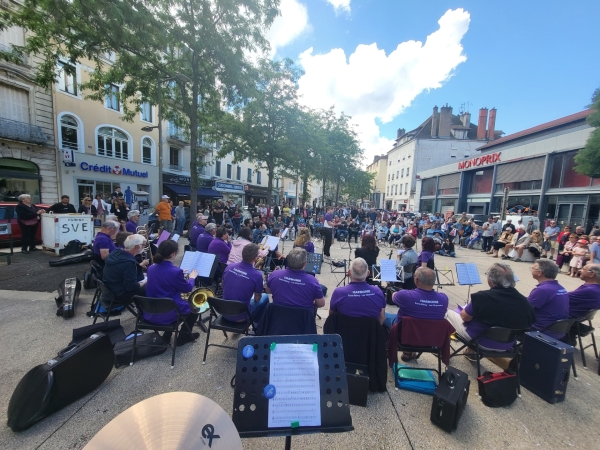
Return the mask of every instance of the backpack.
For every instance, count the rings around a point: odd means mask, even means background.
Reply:
[[[168,348],[163,337],[156,332],[146,333],[139,331],[136,341],[136,348],[133,361],[137,361],[152,356],[159,355],[165,352]],[[115,369],[124,366],[129,365],[131,361],[131,356],[133,349],[133,340],[134,332],[131,332],[123,341],[118,342],[114,345],[115,363]]]
[[[67,243],[63,249],[59,250],[60,257],[61,256],[65,256],[77,254],[82,252],[84,244],[83,244],[78,240],[72,240]]]

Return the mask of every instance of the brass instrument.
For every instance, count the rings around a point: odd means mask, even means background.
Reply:
[[[151,244],[148,227],[147,224],[143,226],[138,226],[136,229],[136,234],[138,234],[142,236],[146,239],[146,245],[144,248],[143,253],[145,253],[150,262],[150,264],[153,264],[153,257],[152,253]]]
[[[189,293],[181,293],[182,299],[187,300],[190,305],[192,313],[198,314],[203,305],[207,302],[208,298],[214,296],[214,294],[212,290],[205,287],[200,287],[193,290]]]

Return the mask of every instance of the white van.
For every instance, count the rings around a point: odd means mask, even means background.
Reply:
[[[534,222],[530,230],[540,230],[540,222],[538,217],[536,216],[523,215],[523,216],[517,214],[515,215],[506,215],[505,219],[502,223],[503,226],[509,218],[512,220],[512,224],[516,227],[518,225],[518,221],[522,219],[522,224],[529,230],[529,222]]]

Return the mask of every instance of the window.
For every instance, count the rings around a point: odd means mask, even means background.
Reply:
[[[204,155],[203,154],[200,158],[200,165],[201,163],[200,170],[200,174],[204,176],[208,175],[207,174],[207,167],[206,156]]]
[[[145,164],[153,164],[153,142],[150,138],[146,137],[142,139],[142,163]]]
[[[60,128],[61,148],[68,150],[79,151],[78,138],[78,123],[76,119],[72,116],[68,115],[63,115],[60,120]]]
[[[116,53],[111,51],[112,52],[105,52],[105,56],[104,54],[105,59],[111,62],[116,62]]]
[[[29,112],[29,100],[28,91],[0,83],[0,117],[25,123],[30,123]]]
[[[408,189],[408,183],[406,183],[405,186],[405,195],[408,195],[409,194]]]
[[[252,169],[248,168],[250,169],[247,169],[247,182],[251,183],[252,181]]]
[[[390,181],[390,176],[389,173],[387,179],[388,177],[388,181]]]
[[[392,180],[396,179],[394,178],[395,176],[392,172]]]
[[[260,185],[262,181],[262,176],[261,171],[257,171],[256,173],[257,177],[257,184],[259,184]]]
[[[397,169],[396,176],[397,180],[399,177],[399,172]]]
[[[575,161],[574,163],[574,158],[577,153],[576,151],[563,154],[555,155],[552,158],[552,170],[550,188],[563,188],[586,187],[593,185],[597,185],[597,183],[592,181],[589,177],[578,173],[574,171]]]
[[[215,168],[215,176],[220,177],[221,175],[221,163],[220,161],[216,161]]]
[[[242,170],[241,166],[238,165],[236,169],[236,180],[240,181],[241,179]]]
[[[129,139],[127,135],[118,129],[110,127],[100,127],[97,132],[97,155],[118,159],[127,160],[129,159]]]
[[[113,84],[108,86],[109,93],[106,97],[105,105],[109,109],[111,109],[116,111],[120,111],[120,107],[118,99],[119,93],[119,87]]]
[[[288,182],[288,191],[290,191],[294,190],[294,183],[292,182]]]
[[[473,194],[482,193],[491,193],[492,187],[492,180],[493,172],[494,168],[489,168],[481,170],[472,173],[469,193]]]
[[[387,186],[386,189],[386,195],[389,195],[389,186]]]
[[[58,62],[59,70],[58,82],[59,90],[73,95],[77,95],[77,86],[76,71],[76,67],[70,64],[62,62]]]
[[[401,171],[401,176],[404,177],[404,167]]]
[[[168,137],[176,139],[182,141],[186,141],[182,128],[176,125],[178,124],[175,123],[170,121],[168,127]]]
[[[406,171],[406,176],[408,177],[409,176],[410,168],[407,168]]]
[[[231,179],[232,177],[232,166],[231,164],[227,164],[226,171],[226,177],[227,179]]]
[[[170,147],[169,152],[169,168],[172,170],[176,170],[180,171],[182,169],[180,155],[180,149],[176,147]]]
[[[402,184],[398,185],[400,186],[399,193],[399,195],[402,195]]]
[[[431,196],[435,195],[436,183],[436,178],[430,178],[422,181],[421,188],[421,196]]]
[[[398,185],[395,185],[395,194],[393,195],[397,195],[398,193]]]
[[[142,109],[141,114],[141,120],[146,122],[153,123],[152,106],[149,102],[144,102],[141,106]]]

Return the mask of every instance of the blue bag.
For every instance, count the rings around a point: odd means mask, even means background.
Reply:
[[[416,369],[413,367],[400,364],[394,364],[393,368],[393,372],[395,375],[397,370],[396,382],[398,388],[434,396],[433,395],[437,386],[436,378],[431,370]]]

